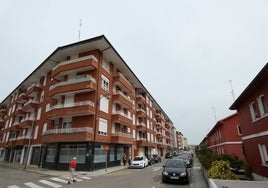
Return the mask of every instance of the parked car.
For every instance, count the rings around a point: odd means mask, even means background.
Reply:
[[[193,164],[192,158],[190,154],[185,153],[183,154],[178,156],[178,159],[182,159],[185,163],[187,167],[192,167],[192,162]]]
[[[151,165],[155,164],[155,161],[153,157],[151,156],[153,155],[149,155],[147,156],[148,160],[148,164]]]
[[[167,152],[165,156],[166,159],[172,159],[173,155],[171,154],[173,153]]]
[[[153,159],[154,157],[155,163],[160,163],[162,160],[160,156],[156,154],[152,155]]]
[[[164,183],[168,182],[187,183],[188,185],[189,181],[189,176],[185,162],[181,159],[168,159],[163,167],[162,176],[162,182]]]
[[[137,156],[131,161],[130,168],[144,168],[148,166],[148,158],[145,156]]]

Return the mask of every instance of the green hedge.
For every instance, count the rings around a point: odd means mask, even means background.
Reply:
[[[212,176],[214,175],[211,174],[215,173],[215,177],[216,176],[221,173],[222,169],[219,166],[218,162],[220,161],[224,161],[227,163],[226,164],[221,162],[220,164],[223,165],[229,165],[228,178],[230,179],[234,178],[233,177],[229,171],[232,172],[230,169],[230,167],[239,169],[243,169],[245,171],[245,175],[247,178],[248,179],[252,179],[251,170],[250,166],[244,161],[240,160],[237,156],[233,155],[229,155],[225,154],[221,155],[218,156],[218,155],[213,154],[212,150],[211,150],[205,146],[198,146],[200,147],[196,148],[196,153],[203,167],[209,172],[210,169],[213,168],[213,173],[211,171],[210,175]],[[218,168],[219,172],[214,172],[217,171]],[[223,178],[226,178],[224,175]]]

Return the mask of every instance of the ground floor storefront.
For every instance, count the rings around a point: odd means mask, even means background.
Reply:
[[[68,165],[70,161],[73,157],[77,157],[77,170],[91,171],[107,167],[118,166],[123,164],[123,155],[131,150],[131,145],[118,144],[100,143],[84,142],[79,143],[53,143],[42,146],[44,147],[44,151],[42,159],[42,166],[43,168],[59,170],[68,170]],[[106,152],[104,148],[109,145],[109,150]]]
[[[5,162],[12,163],[29,165],[33,165],[40,166],[41,164],[42,146],[40,145],[31,145],[28,150],[28,146],[17,146],[11,147],[1,148],[0,155],[0,159]]]

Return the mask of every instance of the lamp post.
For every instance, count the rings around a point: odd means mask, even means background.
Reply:
[[[97,128],[96,130],[97,124],[98,108],[100,100],[104,97],[108,100],[112,98],[109,94],[105,94],[107,95],[102,95],[101,97],[96,100],[95,107],[95,116],[93,126],[93,136],[92,151],[91,167],[91,171],[95,170],[94,169],[94,164],[95,152],[95,148],[96,136]]]
[[[23,169],[26,169],[27,168],[28,158],[29,160],[30,147],[33,135],[33,131],[35,120],[35,112],[33,109],[33,118],[31,128],[31,132],[28,142],[27,149],[26,153],[25,162]]]

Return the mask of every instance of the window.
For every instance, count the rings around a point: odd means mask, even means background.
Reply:
[[[107,135],[107,120],[100,118],[99,121],[99,130],[98,131],[99,135]]]
[[[266,146],[265,144],[259,144],[259,149],[262,161],[262,164],[266,166],[268,166],[268,156]]]
[[[56,145],[49,145],[47,150],[46,161],[47,162],[54,162],[54,160],[56,153]]]
[[[42,91],[40,98],[40,103],[43,102],[44,98],[44,91]]]
[[[105,91],[109,91],[109,80],[103,75],[102,76],[101,86],[103,90],[104,88]]]
[[[110,161],[115,161],[115,149],[113,145],[110,145],[109,156],[110,154]]]
[[[250,111],[252,119],[254,122],[258,117],[258,115],[255,102],[251,102],[253,103],[250,103],[249,108],[250,106]]]
[[[262,95],[257,98],[258,104],[260,110],[261,116],[265,116],[268,112],[268,110],[265,100],[264,95]]]
[[[77,157],[77,163],[85,163],[86,149],[86,144],[72,144],[70,145],[62,145],[60,149],[60,153],[59,162],[62,163],[69,163],[73,157]]]
[[[62,130],[63,129],[71,128],[72,126],[72,122],[63,122],[62,126]]]
[[[237,129],[238,135],[242,135],[241,129],[240,125],[237,125]]]
[[[37,139],[38,132],[39,128],[39,126],[36,126],[35,129],[34,135],[34,139]]]
[[[95,152],[94,163],[96,163],[105,162],[106,160],[106,153],[102,147],[100,146],[95,146]]]

